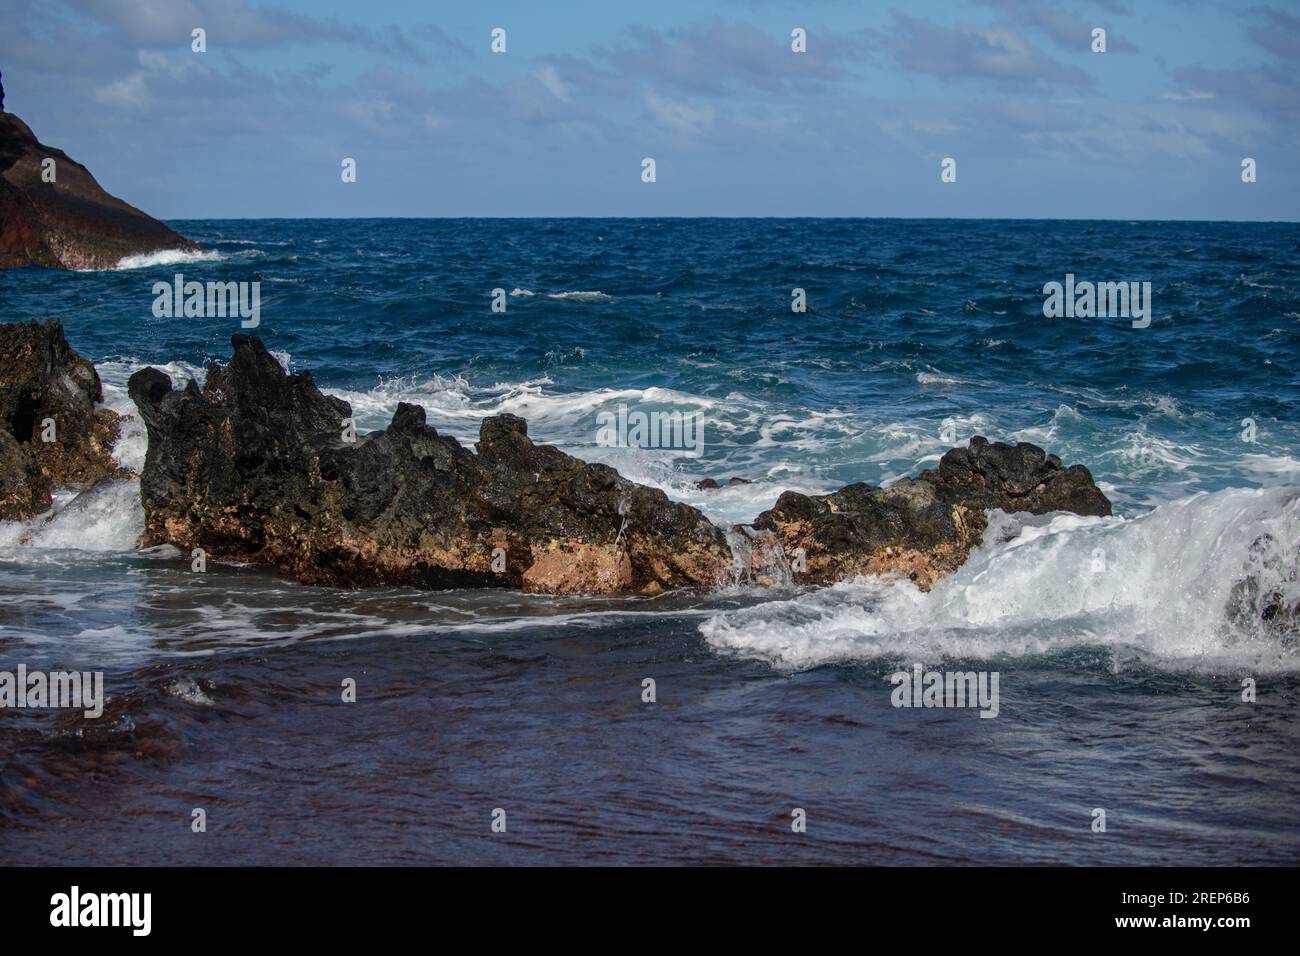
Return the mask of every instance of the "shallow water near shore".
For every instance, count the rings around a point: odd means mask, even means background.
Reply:
[[[125,379],[148,363],[182,380],[227,357],[237,320],[153,318],[154,281],[262,281],[262,339],[287,365],[352,403],[361,430],[384,428],[399,400],[420,403],[436,428],[472,443],[481,417],[506,410],[527,418],[532,437],[613,467],[723,521],[750,521],[786,488],[815,492],[914,473],[972,435],[1033,442],[1090,470],[1115,504],[1114,518],[995,516],[984,545],[958,573],[924,596],[906,583],[864,580],[819,590],[742,590],[605,600],[498,592],[338,591],[300,586],[263,569],[211,563],[200,576],[175,549],[135,550],[143,519],[134,482],[103,485],[33,522],[0,526],[0,667],[103,669],[111,704],[95,734],[50,711],[0,711],[0,841],[7,863],[387,863],[706,862],[1203,864],[1300,863],[1300,648],[1226,613],[1235,582],[1262,566],[1271,586],[1300,599],[1283,562],[1300,540],[1300,227],[1280,224],[754,220],[308,221],[172,223],[212,252],[200,259],[136,261],[109,273],[0,272],[0,321],[59,318],[73,347],[96,362],[111,406],[129,413]],[[1041,286],[1069,272],[1093,281],[1152,280],[1155,318],[1146,330],[1119,319],[1043,319]],[[624,404],[704,414],[704,455],[598,447],[595,415]],[[912,668],[1000,672],[1000,712],[892,707],[890,673]],[[118,458],[138,469],[146,446],[138,422],[129,422]],[[693,482],[736,475],[754,483],[703,492]],[[793,286],[807,289],[810,312],[789,313]],[[505,316],[488,311],[494,287],[509,293]],[[808,833],[791,833],[792,808],[807,810]],[[208,832],[190,832],[192,808],[207,810]],[[357,704],[339,701],[344,678],[357,681]],[[1090,832],[1094,808],[1107,809],[1107,833]],[[507,811],[507,833],[491,833],[492,809]],[[1257,681],[1257,703],[1241,702],[1245,678]],[[642,702],[644,679],[655,680],[656,702]]]

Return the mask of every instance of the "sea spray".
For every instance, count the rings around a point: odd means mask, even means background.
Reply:
[[[797,670],[834,662],[882,659],[988,659],[997,655],[1028,656],[1084,646],[1102,646],[1121,656],[1172,669],[1255,668],[1272,671],[1300,671],[1300,652],[1265,621],[1231,612],[1233,598],[1249,575],[1266,575],[1259,589],[1283,594],[1282,602],[1300,600],[1292,573],[1297,559],[1292,546],[1290,566],[1254,558],[1263,534],[1280,543],[1300,540],[1300,493],[1292,488],[1224,490],[1170,502],[1132,519],[993,514],[983,543],[960,569],[925,595],[903,579],[861,578],[810,593],[715,615],[699,627],[714,648]],[[1104,570],[1096,571],[1098,550],[1104,554]]]
[[[739,587],[750,586],[773,587],[781,590],[794,587],[793,568],[776,535],[770,531],[757,529],[743,525],[732,525],[725,528],[726,541],[731,550],[732,556],[730,585]]]

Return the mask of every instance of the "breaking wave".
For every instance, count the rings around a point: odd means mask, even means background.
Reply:
[[[1262,593],[1278,595],[1287,607],[1300,602],[1300,488],[1229,489],[1168,502],[1137,518],[1009,515],[994,511],[985,542],[958,571],[925,594],[906,581],[869,578],[716,615],[700,626],[712,647],[794,671],[831,663],[883,659],[926,661],[1030,656],[1077,647],[1109,648],[1117,661],[1191,670],[1300,670],[1300,647],[1261,625],[1257,605],[1239,585],[1253,575]]]
[[[539,295],[552,300],[586,302],[613,302],[613,297],[603,292],[593,290],[587,291],[564,291],[552,293],[539,293],[528,289],[515,287],[509,294],[513,297],[535,297]]]
[[[202,251],[173,249],[129,256],[120,259],[114,270],[119,271],[170,265],[218,261],[226,257],[219,252],[203,250]]]
[[[0,522],[0,555],[13,548],[94,552],[125,552],[135,550],[145,522],[138,480],[101,482],[85,492],[58,495],[50,512],[26,521]]]

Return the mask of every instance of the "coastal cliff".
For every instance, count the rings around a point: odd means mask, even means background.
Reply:
[[[23,120],[4,110],[4,91],[0,82],[0,268],[31,266],[70,269],[103,269],[115,267],[125,257],[173,249],[195,251],[201,247],[136,208],[106,192],[85,167],[58,149],[42,144]]]

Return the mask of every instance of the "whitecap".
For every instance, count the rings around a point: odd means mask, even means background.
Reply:
[[[114,270],[118,271],[189,263],[219,261],[225,258],[223,254],[214,251],[169,249],[145,254],[132,255],[120,259]]]

